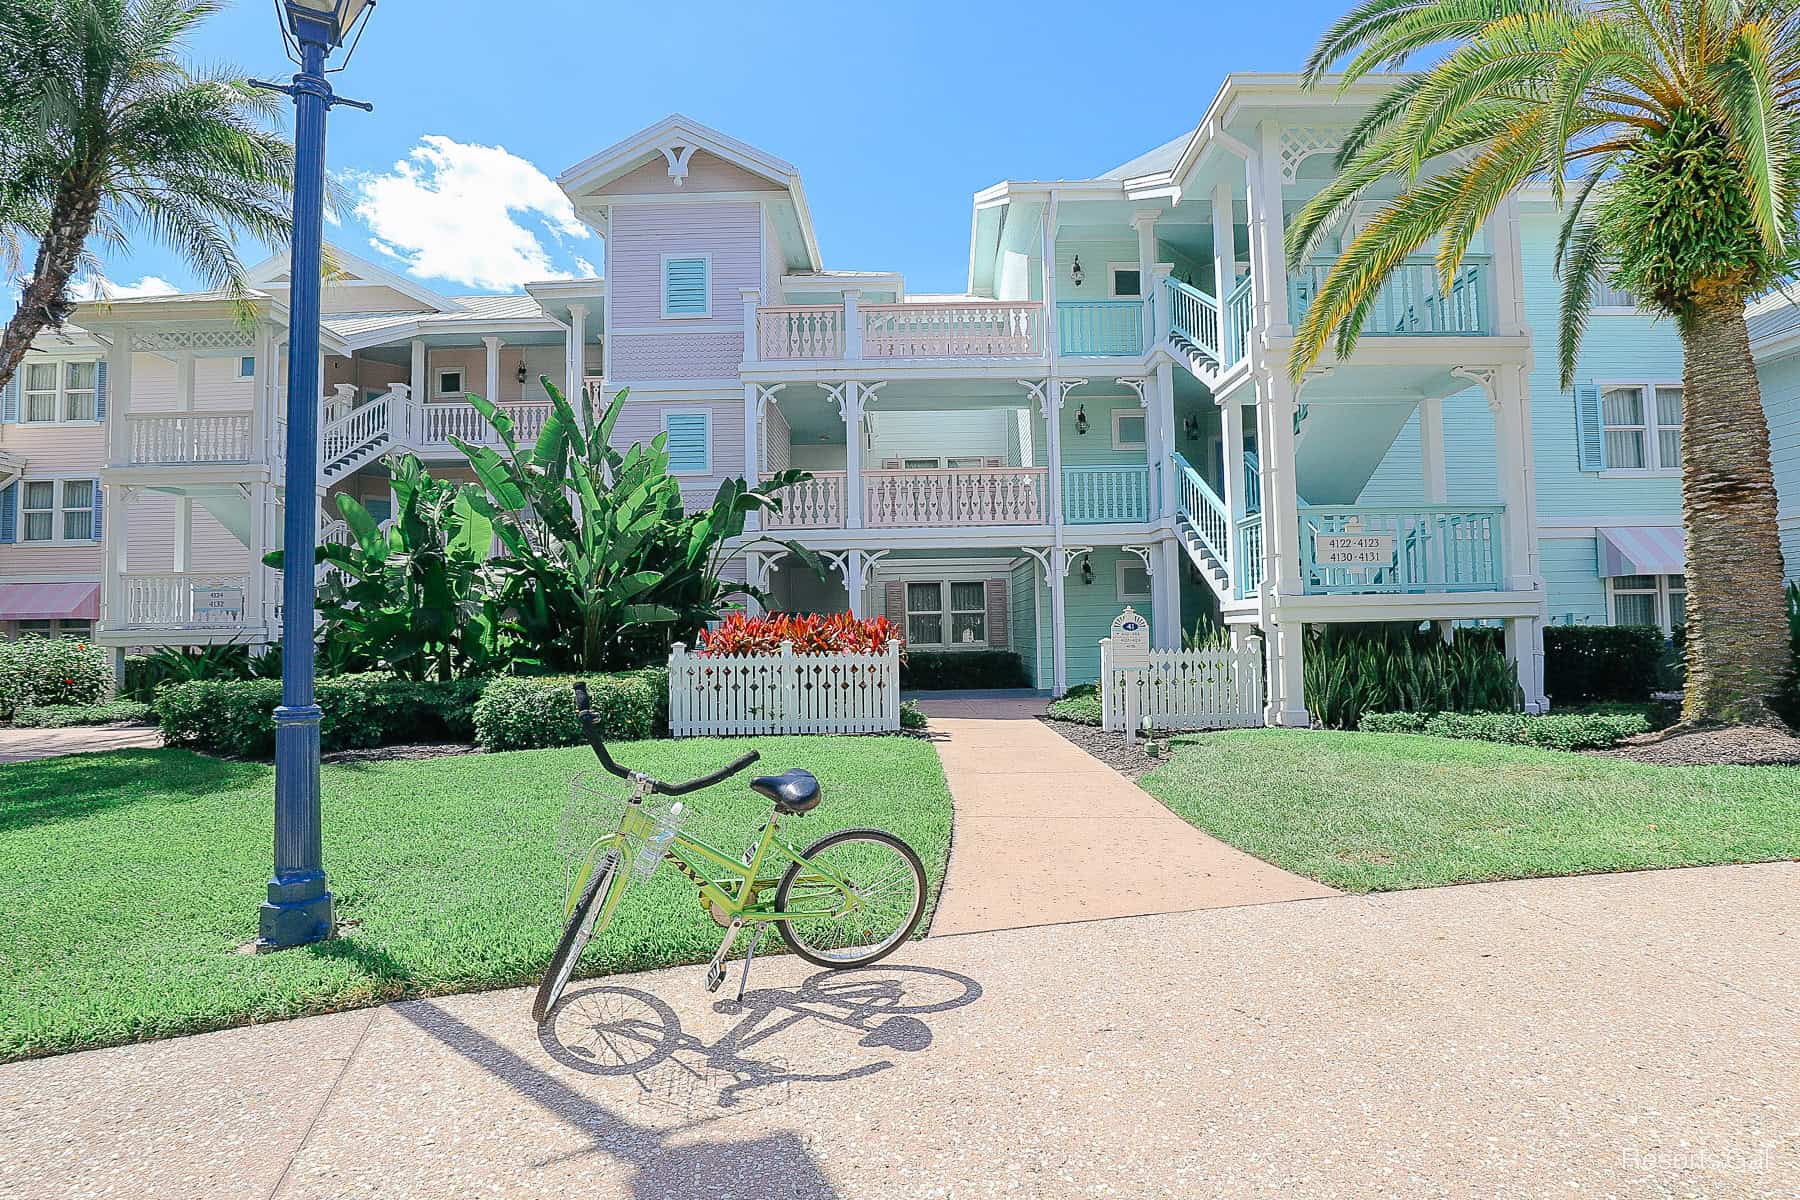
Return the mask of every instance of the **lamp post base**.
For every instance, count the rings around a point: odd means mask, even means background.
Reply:
[[[259,953],[317,942],[329,938],[335,930],[333,896],[327,888],[325,876],[321,874],[282,882],[271,879],[268,885],[268,899],[261,905],[259,913],[259,935],[254,946]]]

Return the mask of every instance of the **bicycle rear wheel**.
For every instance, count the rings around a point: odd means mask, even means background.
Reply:
[[[795,861],[783,875],[775,897],[778,911],[816,914],[778,921],[780,936],[797,955],[814,964],[831,968],[866,966],[888,955],[914,931],[923,913],[926,895],[926,879],[918,856],[903,840],[882,830],[849,829],[825,837],[804,852],[804,856],[849,885],[857,903],[847,905],[842,890],[823,875]]]
[[[541,1025],[559,1000],[591,935],[595,917],[620,868],[618,853],[609,852],[587,883],[565,926],[561,939],[535,996],[532,1012],[534,1020]]]

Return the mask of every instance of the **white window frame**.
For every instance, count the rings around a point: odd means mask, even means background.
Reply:
[[[434,395],[438,397],[457,397],[463,395],[467,390],[464,385],[466,372],[461,368],[440,368],[433,369]],[[455,375],[458,385],[453,389],[446,390],[442,386],[445,376]]]
[[[82,618],[29,618],[15,621],[15,639],[27,636],[38,636],[74,639],[91,642],[94,621]]]
[[[1609,464],[1601,473],[1602,477],[1642,478],[1647,477],[1680,477],[1680,463],[1664,464],[1661,460],[1661,431],[1680,428],[1685,439],[1686,402],[1683,392],[1683,423],[1679,426],[1661,425],[1658,421],[1657,390],[1662,389],[1684,390],[1681,379],[1596,379],[1595,384],[1599,399],[1602,447],[1609,431],[1639,430],[1644,440],[1646,466],[1639,467],[1620,467]],[[1611,425],[1606,422],[1605,397],[1610,390],[1635,389],[1640,393],[1642,400],[1642,426]]]
[[[909,646],[936,651],[971,651],[993,649],[987,613],[987,578],[943,577],[924,579],[907,579],[903,581],[904,611],[903,631]],[[937,615],[940,623],[940,640],[935,642],[913,640],[910,621],[914,615]],[[959,615],[977,615],[981,616],[981,639],[965,643],[954,640],[954,616]],[[935,585],[939,590],[939,608],[914,610],[911,605],[911,588],[915,585]],[[954,589],[957,584],[979,586],[982,598],[980,610],[954,608]]]
[[[1671,599],[1678,595],[1686,599],[1685,575],[1652,575],[1647,577],[1654,581],[1652,588],[1621,588],[1617,584],[1618,577],[1607,577],[1606,582],[1607,624],[1619,625],[1617,601],[1618,596],[1647,595],[1653,596],[1654,624],[1660,628],[1665,637],[1671,637],[1673,628]],[[1684,581],[1682,586],[1676,587],[1671,581],[1679,578]]]
[[[676,470],[671,462],[670,474],[677,477],[690,478],[709,476],[713,473],[713,453],[714,445],[713,410],[704,408],[672,408],[663,410],[661,414],[661,430],[666,435],[669,431],[669,420],[670,416],[695,415],[703,417],[706,424],[706,460],[705,469],[696,471]]]
[[[1633,316],[1644,315],[1633,298],[1633,303],[1625,305],[1594,302],[1590,308],[1591,315],[1614,316]],[[1601,290],[1597,300],[1602,297],[1616,297],[1621,295],[1630,296],[1628,291],[1614,287],[1602,279],[1595,282]]]
[[[1135,261],[1128,262],[1107,262],[1108,294],[1110,298],[1140,300],[1144,298],[1145,278],[1140,264]],[[1139,273],[1139,292],[1135,294],[1123,294],[1118,291],[1116,273],[1121,270],[1126,270]]]
[[[62,545],[88,546],[100,544],[101,538],[92,537],[72,539],[64,536],[66,507],[66,485],[70,483],[90,484],[94,481],[90,477],[21,478],[16,483],[18,490],[17,525],[14,546],[40,546]],[[43,539],[27,538],[27,514],[48,512],[50,518],[51,536]],[[49,508],[25,508],[28,485],[50,483],[52,500]],[[91,505],[73,511],[92,511]]]
[[[1142,451],[1147,449],[1148,425],[1148,410],[1140,407],[1123,407],[1112,410],[1112,449],[1116,451]],[[1135,418],[1144,422],[1143,440],[1132,443],[1123,440],[1120,428],[1123,420]]]
[[[99,394],[98,381],[101,359],[93,357],[66,357],[53,359],[38,359],[21,363],[19,375],[19,400],[18,423],[22,425],[42,426],[57,425],[92,427],[103,425],[103,420],[98,416],[71,420],[68,415],[70,393],[77,390],[92,396],[94,409],[97,415]],[[31,366],[53,366],[54,389],[52,403],[52,417],[44,420],[30,419],[30,396],[47,394],[42,390],[28,388]],[[69,389],[68,384],[68,368],[77,364],[91,364],[94,370],[96,383],[95,389]]]
[[[252,355],[238,356],[237,378],[241,380],[254,379],[256,370],[256,357]],[[247,364],[249,370],[245,369]]]
[[[1120,601],[1151,601],[1153,594],[1153,586],[1147,564],[1133,553],[1120,557],[1115,566],[1115,596]],[[1145,580],[1143,592],[1127,591],[1125,580],[1127,571],[1134,568],[1143,572]]]
[[[661,295],[660,306],[661,317],[666,320],[704,320],[712,318],[713,261],[711,253],[664,253],[660,258],[659,285]],[[669,311],[668,268],[670,261],[700,260],[704,265],[703,307],[700,312],[686,313],[673,313]]]

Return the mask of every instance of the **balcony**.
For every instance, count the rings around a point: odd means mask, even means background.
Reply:
[[[944,302],[862,305],[848,318],[844,306],[763,306],[756,309],[757,359],[763,361],[801,361],[1030,358],[1043,354],[1043,305],[1033,301],[948,301]]]
[[[1302,505],[1299,512],[1302,535],[1299,541],[1301,578],[1307,595],[1394,594],[1500,590],[1504,585],[1501,567],[1502,506],[1469,508],[1439,505],[1400,507],[1347,507]]]
[[[1064,468],[1062,504],[1065,524],[1097,524],[1143,522],[1149,520],[1154,507],[1150,493],[1151,474],[1148,465],[1123,465],[1119,466],[1073,466]]]
[[[233,411],[133,414],[127,415],[126,465],[198,465],[247,463],[252,460],[252,412]]]
[[[427,403],[418,407],[412,437],[421,448],[435,450],[452,448],[452,437],[476,445],[499,445],[499,439],[490,423],[473,405],[464,401]],[[520,401],[501,402],[498,407],[514,424],[513,437],[516,442],[527,445],[535,442],[553,410],[549,401]]]
[[[118,578],[118,603],[105,622],[107,631],[176,632],[237,631],[249,624],[247,617],[248,574],[226,573],[157,572],[127,574]]]
[[[1488,257],[1474,254],[1466,255],[1448,291],[1442,290],[1434,261],[1413,258],[1398,266],[1379,292],[1363,324],[1363,336],[1484,336],[1491,333],[1491,272]],[[1296,326],[1302,321],[1335,263],[1327,261],[1310,264],[1289,274],[1289,317]]]
[[[1059,301],[1056,306],[1058,351],[1063,356],[1104,357],[1134,357],[1144,353],[1146,329],[1149,325],[1147,301],[1140,299],[1103,299],[1087,301]]]
[[[950,528],[1042,524],[1048,522],[1047,469],[1040,467],[990,467],[945,469],[868,471],[861,473],[863,528]],[[764,516],[765,529],[776,530],[843,528],[847,525],[849,476],[843,471],[815,471],[813,479],[783,492],[784,511]]]

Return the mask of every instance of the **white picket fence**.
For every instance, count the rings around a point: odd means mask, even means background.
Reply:
[[[881,732],[900,729],[899,669],[901,644],[894,639],[881,654],[795,654],[791,642],[783,642],[777,655],[714,656],[689,653],[683,644],[674,645],[669,659],[670,723],[672,736]]]
[[[1127,689],[1135,689],[1138,721],[1148,718],[1157,731],[1252,727],[1262,725],[1264,700],[1261,638],[1246,636],[1238,649],[1150,650],[1146,667],[1116,667],[1108,639],[1100,641],[1103,728],[1121,733],[1127,725]]]

